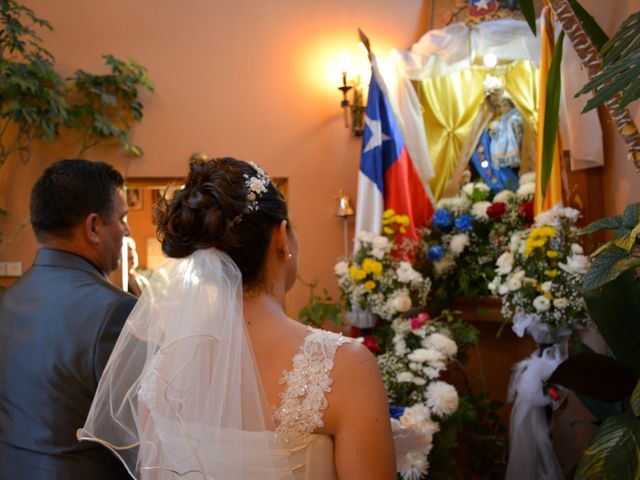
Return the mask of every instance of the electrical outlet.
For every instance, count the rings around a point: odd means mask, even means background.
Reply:
[[[5,275],[11,277],[18,277],[22,275],[22,262],[5,262]]]

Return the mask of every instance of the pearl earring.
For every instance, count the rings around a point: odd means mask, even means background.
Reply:
[[[292,254],[290,252],[288,255],[288,259],[291,259],[292,258]]]

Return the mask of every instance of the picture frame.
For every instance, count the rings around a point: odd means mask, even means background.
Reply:
[[[126,188],[126,200],[127,206],[129,210],[143,210],[143,194],[142,189],[133,187],[135,188]]]

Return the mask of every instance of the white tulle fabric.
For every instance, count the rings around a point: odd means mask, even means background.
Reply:
[[[289,462],[289,453],[278,441],[273,433],[275,429],[261,384],[243,319],[241,275],[236,265],[226,254],[214,249],[198,251],[184,259],[172,260],[156,271],[126,323],[103,375],[85,425],[78,433],[78,439],[98,442],[108,447],[123,461],[132,477],[139,479],[239,479],[244,480],[293,479]]]

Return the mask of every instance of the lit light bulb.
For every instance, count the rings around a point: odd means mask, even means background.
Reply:
[[[483,62],[486,67],[491,68],[495,67],[497,63],[497,58],[495,54],[491,53],[487,53],[484,57]]]
[[[341,71],[343,75],[347,73],[349,68],[350,62],[350,56],[348,52],[344,51],[340,53],[340,65]]]

